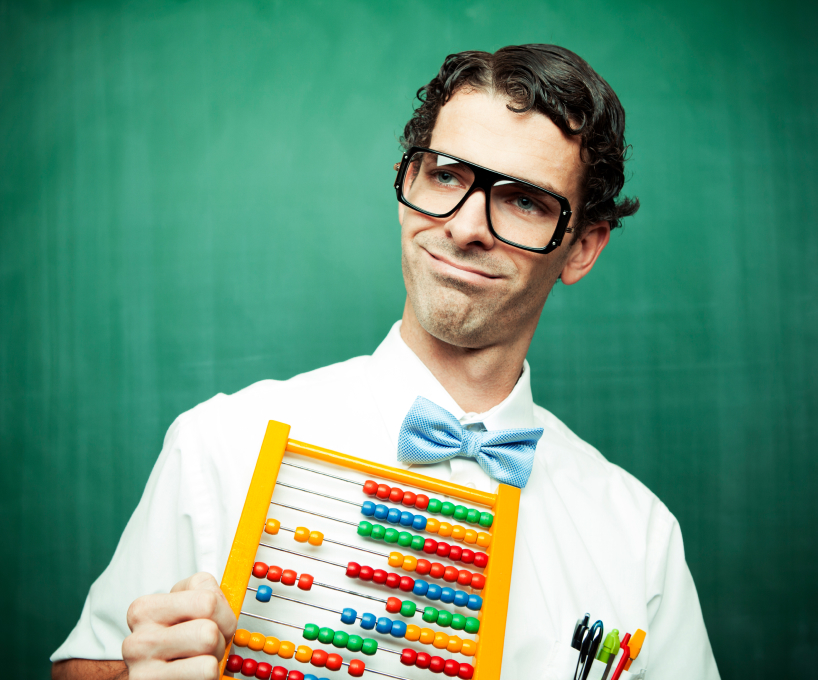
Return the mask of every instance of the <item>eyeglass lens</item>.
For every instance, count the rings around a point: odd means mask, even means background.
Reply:
[[[559,201],[549,194],[532,186],[511,180],[499,179],[491,186],[489,211],[492,227],[498,236],[523,246],[534,248],[542,248],[548,245],[557,227],[561,208]],[[427,152],[415,152],[409,161],[402,187],[403,198],[414,207],[434,215],[443,215],[453,210],[474,183],[475,177],[473,170],[457,160],[442,154]]]

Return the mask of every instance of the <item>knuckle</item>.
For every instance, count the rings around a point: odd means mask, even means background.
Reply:
[[[199,588],[212,585],[218,586],[213,576],[207,572],[198,572],[191,577],[190,582],[191,588]]]
[[[219,600],[215,592],[207,590],[197,592],[197,605],[200,609],[203,618],[212,618],[216,612],[218,606]]]
[[[213,656],[205,656],[200,657],[199,672],[201,680],[219,680],[218,674],[219,664],[218,660]]]
[[[201,647],[205,653],[211,654],[215,652],[218,648],[221,636],[219,629],[215,622],[211,620],[203,620],[199,628],[199,639]]]

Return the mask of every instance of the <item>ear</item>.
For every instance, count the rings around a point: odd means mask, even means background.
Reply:
[[[580,239],[571,245],[567,258],[562,270],[560,278],[564,284],[571,285],[577,282],[590,272],[600,254],[609,241],[610,237],[610,224],[606,221],[601,221],[588,226]]]

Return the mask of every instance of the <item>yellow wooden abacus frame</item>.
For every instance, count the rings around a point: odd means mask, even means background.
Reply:
[[[276,421],[269,421],[220,586],[234,614],[238,617],[243,604],[282,460],[286,452],[359,471],[376,478],[383,478],[490,508],[494,514],[491,546],[487,549],[490,559],[485,571],[486,583],[482,593],[483,603],[477,651],[474,658],[474,680],[499,680],[501,667],[520,497],[520,489],[501,484],[496,494],[483,492],[408,471],[387,466],[289,439],[290,426]],[[232,645],[228,645],[220,665],[220,673],[223,674]]]

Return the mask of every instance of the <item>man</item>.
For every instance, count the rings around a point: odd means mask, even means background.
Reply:
[[[533,404],[526,355],[548,294],[558,279],[570,286],[589,273],[621,219],[636,212],[638,201],[616,199],[624,183],[624,113],[612,89],[580,57],[558,46],[532,45],[503,49],[494,54],[467,52],[447,57],[438,76],[419,92],[421,103],[406,127],[397,181],[406,299],[403,316],[372,357],[361,357],[280,382],[265,380],[229,397],[220,395],[180,416],[170,429],[143,497],[107,570],[91,588],[79,625],[54,656],[54,678],[216,678],[218,660],[237,625],[217,589],[267,419],[291,423],[294,438],[393,465],[405,417],[419,395],[450,412],[469,431],[517,429],[543,431],[535,452],[520,469],[522,493],[503,665],[503,677],[569,678],[576,659],[570,648],[575,620],[587,611],[621,631],[647,630],[644,648],[632,670],[646,668],[650,678],[718,678],[676,521],[660,501],[635,479],[606,460],[547,411]],[[491,491],[497,484],[473,458],[458,457],[422,467],[422,473]],[[554,361],[570,349],[554,347]]]

